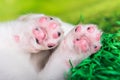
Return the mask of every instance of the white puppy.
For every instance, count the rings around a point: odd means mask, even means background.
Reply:
[[[102,33],[101,31],[97,29],[96,25],[90,24],[87,25],[77,25],[77,27],[73,28],[67,35],[56,50],[54,51],[46,64],[42,71],[40,72],[39,77],[40,79],[38,80],[62,80],[66,79],[63,77],[65,76],[64,73],[67,73],[71,66],[70,67],[69,61],[70,59],[73,65],[74,66],[87,57],[99,50],[101,46],[100,41],[100,37]]]
[[[46,16],[42,15],[44,16],[37,17],[34,19],[33,19],[26,21],[21,21],[17,19],[17,20],[9,22],[0,23],[0,37],[1,35],[0,42],[1,46],[0,47],[0,80],[37,80],[37,74],[36,69],[37,63],[35,62],[34,61],[36,61],[34,57],[30,57],[34,54],[32,53],[37,53],[41,54],[50,53],[47,50],[55,48],[59,43],[62,36],[63,32],[60,26],[62,25],[56,20],[50,17]],[[35,68],[33,65],[34,62],[35,66]],[[46,58],[46,56],[43,57]],[[33,63],[32,62],[33,60]]]

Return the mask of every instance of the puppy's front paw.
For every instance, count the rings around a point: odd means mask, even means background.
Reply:
[[[74,40],[74,43],[75,47],[83,53],[94,53],[99,50],[101,46],[100,39],[102,32],[101,31],[97,29],[96,25],[90,24],[88,25],[78,25],[75,29],[76,36]]]
[[[18,21],[23,22],[27,24],[30,24],[25,27],[30,27],[29,31],[30,30],[29,34],[31,35],[27,35],[27,37],[29,36],[30,43],[29,43],[33,51],[34,50],[38,50],[36,51],[42,50],[46,50],[55,48],[59,43],[63,35],[63,30],[61,28],[61,23],[56,19],[55,18],[43,15],[37,15],[33,14],[35,15],[28,15],[27,17],[27,15],[18,19]]]

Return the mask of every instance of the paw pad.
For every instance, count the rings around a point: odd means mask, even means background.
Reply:
[[[14,38],[16,42],[19,42],[20,41],[20,37],[18,35],[14,35]]]
[[[100,48],[100,46],[94,46],[94,48],[95,52],[99,50]]]
[[[48,46],[50,48],[54,47],[56,45],[52,43],[49,43]]]
[[[75,30],[75,32],[80,32],[81,30],[81,26],[78,26]]]
[[[88,32],[91,33],[95,31],[95,27],[93,26],[89,26],[87,29]]]
[[[41,29],[35,28],[37,29],[33,29],[33,33],[35,37],[39,40],[39,44],[40,43],[44,40],[46,35],[45,32]]]
[[[49,24],[49,27],[53,29],[54,29],[58,26],[57,23],[53,22]]]
[[[47,18],[45,17],[41,17],[39,21],[40,23],[44,23],[47,22]]]
[[[61,33],[59,32],[53,34],[53,38],[56,39],[59,37],[60,37]]]
[[[101,34],[99,32],[96,36],[96,40],[99,41],[101,37]]]

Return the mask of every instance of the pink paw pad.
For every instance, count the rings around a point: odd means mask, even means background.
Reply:
[[[18,35],[14,35],[14,38],[16,42],[20,42],[20,37]]]
[[[33,33],[35,36],[39,41],[41,43],[44,39],[46,35],[45,35],[44,31],[43,31],[40,29],[33,29]]]
[[[96,53],[100,48],[100,46],[95,46],[94,48]]]
[[[62,34],[59,32],[53,34],[53,38],[55,39],[60,38],[58,37]]]
[[[81,30],[81,26],[79,25],[75,30],[75,32],[80,32]]]
[[[101,37],[101,33],[98,33],[96,36],[96,40],[99,41]]]
[[[41,17],[39,20],[40,23],[44,23],[47,22],[47,18],[45,17]]]
[[[49,27],[53,29],[54,29],[59,25],[57,23],[53,22],[49,24]]]
[[[88,42],[86,40],[82,39],[80,40],[81,44],[80,46],[83,52],[86,52],[87,50]]]
[[[88,49],[89,43],[85,37],[81,37],[83,38],[77,39],[75,40],[74,43],[75,44],[84,52],[86,52]]]
[[[88,32],[91,33],[95,31],[95,27],[93,26],[89,26],[87,29]]]
[[[50,48],[52,48],[53,47],[57,45],[53,43],[49,43],[48,46]]]

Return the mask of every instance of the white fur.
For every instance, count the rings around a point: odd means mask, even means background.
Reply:
[[[27,42],[23,40],[23,42],[24,43],[21,43],[17,44],[14,39],[14,35],[18,33],[21,37],[26,39],[25,34],[23,34],[26,29],[29,30],[30,30],[30,27],[25,29],[26,26],[24,25],[20,25],[23,24],[16,21],[12,21],[14,22],[1,23],[0,26],[0,46],[1,44],[0,49],[0,80],[36,80],[37,76],[34,68],[30,62],[29,63],[30,56],[29,51],[28,51],[24,48],[29,46],[30,45],[26,45],[24,42]],[[23,44],[25,45],[22,45]]]

